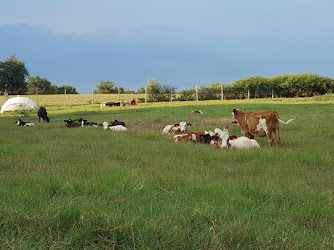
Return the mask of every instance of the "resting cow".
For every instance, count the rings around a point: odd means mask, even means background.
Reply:
[[[64,120],[65,124],[66,122],[65,126],[69,128],[79,127],[83,127],[82,122],[79,122],[75,120],[69,119],[68,120]]]
[[[215,146],[217,149],[217,147],[223,149],[234,149],[232,148],[239,149],[247,149],[260,148],[260,146],[256,140],[247,138],[248,137],[239,137],[235,139],[231,139],[230,135],[229,137],[229,132],[225,130],[224,132],[223,130],[220,136],[221,138]]]
[[[98,127],[98,123],[92,122],[87,122],[89,121],[82,119],[84,118],[80,118],[79,120],[78,118],[78,122],[80,122],[83,128],[85,126],[89,126],[89,125],[94,127]]]
[[[33,126],[35,125],[31,122],[24,122],[23,120],[19,119],[18,120],[14,122],[17,126]]]
[[[115,121],[110,123],[110,126],[122,125],[122,126],[126,127],[125,123],[117,120],[115,120]]]
[[[180,134],[187,132],[187,127],[191,126],[192,124],[190,123],[182,122],[178,123],[180,124],[168,125],[164,128],[162,133],[165,134],[165,133]]]
[[[127,128],[121,125],[111,126],[107,123],[109,122],[104,122],[103,124],[104,130],[120,131],[127,131]]]
[[[41,106],[38,111],[39,122],[43,122],[44,121],[48,122],[50,121],[50,117],[47,116],[47,112],[45,107]]]
[[[244,136],[252,139],[256,136],[263,137],[267,136],[268,140],[269,146],[272,146],[274,139],[272,133],[273,132],[275,133],[276,141],[278,148],[280,145],[279,122],[286,124],[290,123],[294,119],[291,119],[286,122],[280,120],[278,114],[276,110],[260,111],[249,112],[245,112],[245,108],[241,111],[237,109],[233,109],[232,116],[233,114],[233,119],[232,123],[238,123]]]

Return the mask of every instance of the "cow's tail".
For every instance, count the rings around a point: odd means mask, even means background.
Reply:
[[[274,111],[279,122],[284,124],[288,124],[292,121],[295,119],[290,119],[286,122],[285,122],[279,118],[278,114],[276,110],[274,110]]]
[[[285,122],[278,118],[278,121],[284,124],[288,124],[292,121],[295,119],[290,119],[286,122]]]

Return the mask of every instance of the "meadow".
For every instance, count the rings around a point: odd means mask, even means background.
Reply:
[[[0,241],[2,248],[55,248],[76,249],[80,248],[135,249],[255,249],[264,248],[334,249],[334,128],[334,96],[297,99],[274,99],[157,103],[144,103],[134,106],[99,108],[99,104],[75,103],[64,106],[62,101],[49,103],[52,98],[48,95],[45,99],[39,98],[39,104],[46,106],[51,119],[51,123],[39,123],[35,111],[6,114],[0,117]],[[191,131],[220,128],[231,123],[232,108],[246,109],[246,111],[276,109],[282,120],[296,119],[288,125],[280,124],[282,148],[268,147],[266,138],[256,138],[261,146],[261,150],[214,150],[211,145],[184,143],[175,144],[171,142],[173,135],[162,135],[161,132],[165,125],[183,121],[192,123]],[[77,119],[81,117],[99,123],[117,120],[124,121],[128,128],[127,132],[105,131],[101,128],[88,127],[71,129],[65,128],[64,119]],[[18,127],[13,123],[18,117],[35,123],[35,127]],[[187,112],[200,109],[205,113],[188,115]],[[235,128],[230,132],[241,136],[240,128]]]

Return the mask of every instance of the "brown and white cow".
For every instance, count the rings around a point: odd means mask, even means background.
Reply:
[[[169,125],[166,126],[163,130],[162,134],[168,133],[177,134],[181,134],[187,132],[187,128],[192,125],[191,123],[181,122],[179,124]]]
[[[273,131],[275,134],[276,141],[278,148],[280,145],[279,122],[286,124],[290,123],[294,119],[291,119],[286,122],[280,120],[278,114],[276,110],[259,111],[249,112],[245,112],[245,109],[241,110],[233,109],[232,116],[233,114],[233,119],[232,123],[239,123],[241,130],[245,137],[254,138],[254,136],[265,137],[265,135],[268,139],[269,146],[272,146],[274,139],[272,133]]]

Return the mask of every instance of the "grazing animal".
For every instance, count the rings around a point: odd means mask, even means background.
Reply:
[[[200,114],[204,113],[200,110],[196,111],[192,111],[187,113],[188,115],[191,114]]]
[[[291,119],[286,122],[280,120],[278,114],[276,110],[260,111],[249,112],[245,112],[245,108],[241,111],[237,109],[233,109],[232,115],[233,119],[232,123],[238,123],[244,136],[253,139],[254,136],[265,137],[265,135],[268,139],[269,146],[273,145],[274,138],[273,137],[272,132],[274,132],[276,140],[277,146],[280,147],[279,122],[286,124],[290,123],[293,119]]]
[[[82,122],[79,122],[75,120],[69,119],[68,120],[64,120],[65,124],[66,122],[65,127],[71,128],[78,127],[83,127]]]
[[[111,126],[107,123],[109,122],[104,122],[103,124],[104,130],[120,131],[127,131],[127,128],[121,125]]]
[[[110,126],[122,125],[122,126],[126,127],[125,123],[117,120],[115,120],[115,121],[110,123]]]
[[[39,122],[43,122],[44,121],[48,122],[50,121],[50,117],[48,115],[47,117],[47,112],[45,107],[41,106],[39,109],[37,114],[39,118]]]
[[[24,122],[23,120],[19,119],[18,120],[14,122],[17,126],[33,126],[35,125],[31,122]]]
[[[191,123],[181,122],[179,124],[169,125],[166,126],[163,130],[162,134],[168,133],[177,134],[181,134],[187,132],[187,127],[191,126],[192,125]]]
[[[221,140],[214,146],[223,149],[229,149],[233,148],[240,149],[247,149],[260,148],[260,146],[256,140],[247,138],[248,137],[239,137],[233,140],[234,139],[230,139],[230,137],[228,131],[223,131],[221,135]]]

